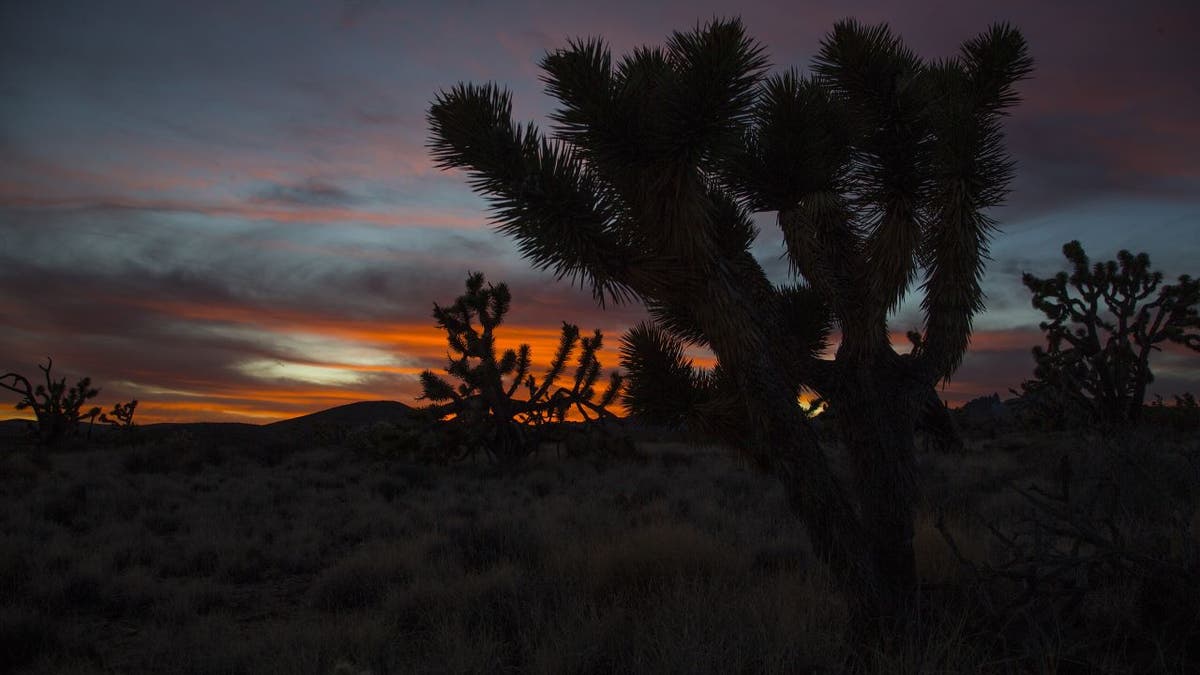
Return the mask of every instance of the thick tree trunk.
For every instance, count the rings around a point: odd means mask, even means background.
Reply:
[[[814,553],[828,566],[857,614],[874,617],[891,602],[883,597],[888,593],[880,577],[881,570],[873,556],[874,548],[850,497],[830,466],[812,427],[782,382],[770,382],[770,375],[757,379],[757,386],[745,391],[744,400],[756,419],[758,432],[752,441],[766,461],[768,471],[782,483],[793,511],[806,528]]]
[[[854,608],[869,613],[877,603],[879,584],[867,541],[853,503],[834,474],[813,430],[797,403],[797,387],[783,354],[777,353],[787,342],[784,335],[778,335],[777,317],[769,312],[774,290],[763,276],[758,287],[747,288],[730,269],[718,263],[705,279],[704,304],[691,306],[695,317],[703,325],[711,347],[725,370],[736,379],[750,436],[735,441],[765,462],[767,470],[781,481],[787,493],[790,506],[807,529],[815,554],[826,563]]]
[[[911,599],[917,583],[913,543],[916,491],[914,447],[916,412],[920,407],[912,391],[903,384],[877,372],[872,373],[861,371],[845,381],[831,402],[835,406],[840,436],[853,469],[863,528],[869,542],[871,562],[880,578],[880,617],[902,617]]]
[[[863,400],[864,428],[847,437],[857,466],[858,500],[849,495],[833,471],[811,425],[798,404],[797,373],[787,366],[794,355],[787,351],[790,337],[781,328],[771,303],[776,293],[763,276],[756,284],[748,283],[726,264],[718,261],[704,278],[703,304],[691,307],[722,367],[736,379],[751,435],[738,441],[764,459],[769,471],[783,483],[792,508],[807,529],[815,554],[827,563],[860,621],[898,616],[916,581],[912,550],[912,457],[913,417],[906,403],[903,411],[887,409],[873,388],[849,386],[845,389]],[[857,407],[839,402],[838,409]]]
[[[807,529],[815,553],[828,564],[853,607],[860,628],[904,628],[915,598],[917,579],[913,544],[916,491],[914,466],[914,419],[908,406],[878,394],[864,399],[859,407],[838,406],[841,435],[854,471],[856,501],[850,497],[833,471],[811,427],[794,402],[782,397],[772,402],[760,399],[752,404],[766,411],[768,435],[760,441],[772,450],[768,457],[769,469],[784,485],[792,508]]]

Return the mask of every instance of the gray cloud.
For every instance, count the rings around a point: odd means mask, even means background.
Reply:
[[[335,184],[313,178],[304,182],[295,184],[273,184],[258,191],[252,196],[251,201],[283,204],[294,206],[345,206],[358,203],[362,201],[349,191]]]

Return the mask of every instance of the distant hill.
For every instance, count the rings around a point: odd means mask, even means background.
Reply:
[[[396,401],[368,401],[349,404],[290,419],[262,425],[225,422],[202,422],[156,423],[139,426],[143,440],[158,441],[183,432],[203,442],[259,443],[292,440],[306,436],[321,428],[338,428],[346,430],[379,422],[405,423],[411,420],[414,408]],[[21,419],[0,420],[0,445],[26,439],[29,421]],[[101,438],[113,431],[105,425],[97,424],[93,430],[94,437]]]
[[[352,428],[369,425],[378,422],[405,423],[411,420],[414,409],[406,404],[394,401],[368,401],[353,403],[286,420],[264,425],[266,428],[290,434],[307,434],[319,427],[335,427]]]

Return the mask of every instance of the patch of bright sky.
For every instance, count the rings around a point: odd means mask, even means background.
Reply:
[[[362,373],[352,370],[334,368],[274,360],[249,360],[236,365],[237,370],[251,377],[265,381],[284,381],[323,386],[341,386],[361,384],[365,379]]]
[[[151,385],[145,385],[134,381],[126,380],[117,380],[112,383],[120,387],[125,388],[139,395],[160,396],[190,397],[195,398],[207,398],[212,396],[211,392],[200,392],[177,389]]]
[[[1120,249],[1149,253],[1153,267],[1162,271],[1170,279],[1190,269],[1200,257],[1200,238],[1196,233],[1196,223],[1200,221],[1200,204],[1159,200],[1152,201],[1127,198],[1115,198],[1063,208],[1035,217],[1001,225],[1003,230],[993,241],[992,257],[1029,264],[1031,273],[1046,275],[1063,268],[1062,244],[1077,238],[1093,260],[1114,258]]]
[[[251,327],[214,324],[200,325],[189,323],[183,328],[190,336],[209,335],[260,345],[277,353],[284,359],[291,358],[308,362],[320,362],[367,367],[376,366],[415,367],[421,364],[392,351],[367,345],[361,342],[343,340],[322,335],[292,331],[286,333],[270,331]]]

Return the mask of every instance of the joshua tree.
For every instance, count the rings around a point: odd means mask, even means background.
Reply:
[[[934,387],[955,371],[969,342],[973,315],[983,307],[980,280],[993,221],[984,211],[1002,200],[1012,173],[999,122],[1017,98],[1013,85],[1032,70],[1024,40],[1016,30],[1001,24],[966,42],[956,58],[928,63],[917,57],[886,27],[839,22],[822,44],[810,75],[794,71],[768,76],[762,47],[746,36],[739,20],[718,20],[670,38],[664,47],[640,48],[616,62],[601,39],[580,40],[543,58],[543,82],[558,102],[552,139],[511,119],[511,96],[497,85],[460,84],[438,95],[429,112],[432,155],[442,168],[465,168],[473,188],[490,199],[496,224],[534,265],[589,286],[598,302],[641,300],[655,321],[637,328],[624,342],[633,410],[705,422],[781,479],[813,542],[862,610],[889,615],[901,607],[916,584],[913,548],[913,427],[925,416],[946,414]],[[837,412],[837,427],[856,469],[852,491],[836,477],[797,398],[802,388],[813,390]],[[798,284],[776,287],[749,251],[757,232],[750,213],[775,211]],[[909,353],[899,353],[890,346],[888,317],[922,275],[924,325]],[[720,363],[713,373],[699,373],[682,359],[683,344],[707,345]],[[834,360],[822,359],[835,329],[840,335]]]
[[[440,420],[452,416],[455,423],[464,425],[470,452],[480,445],[496,460],[509,464],[528,455],[540,439],[536,432],[546,422],[563,421],[572,407],[587,421],[614,416],[607,408],[621,391],[622,379],[617,372],[611,374],[609,386],[601,396],[594,387],[602,369],[596,355],[602,345],[602,333],[597,329],[591,337],[580,338],[578,326],[563,323],[559,346],[549,368],[540,381],[529,373],[532,358],[529,345],[521,344],[517,350],[507,349],[497,358],[494,330],[501,324],[512,300],[507,284],[486,285],[483,273],[472,273],[466,282],[467,292],[449,307],[433,306],[438,327],[446,330],[451,354],[445,372],[462,382],[456,387],[428,369],[420,374],[424,398],[434,403],[425,411]],[[555,386],[577,345],[582,349],[570,388]],[[526,398],[517,397],[523,386]]]
[[[120,429],[129,430],[135,427],[133,419],[138,402],[137,400],[133,400],[128,403],[116,403],[110,412],[100,414],[100,421]]]
[[[1051,395],[1063,406],[1083,411],[1089,422],[1120,424],[1138,421],[1144,403],[1147,385],[1153,381],[1148,359],[1164,342],[1174,342],[1200,353],[1200,281],[1183,274],[1174,285],[1162,285],[1163,274],[1151,271],[1148,254],[1121,250],[1115,260],[1091,264],[1078,240],[1063,245],[1063,253],[1071,265],[1071,273],[1062,272],[1045,279],[1026,273],[1022,280],[1033,295],[1032,304],[1050,319],[1039,324],[1047,337],[1047,348],[1035,347],[1033,353],[1036,361],[1035,380],[1023,386],[1026,391]]]
[[[129,442],[137,437],[138,428],[133,420],[138,403],[137,399],[126,403],[115,403],[111,411],[100,414],[99,421],[109,425],[120,433],[120,439],[124,442]]]
[[[90,399],[98,395],[99,390],[91,388],[90,378],[84,377],[74,386],[67,389],[65,377],[55,380],[51,376],[53,361],[48,357],[47,364],[38,366],[44,373],[45,384],[38,384],[35,389],[26,377],[11,372],[0,376],[0,386],[23,396],[16,405],[16,410],[33,409],[37,423],[36,433],[39,442],[48,445],[56,443],[65,436],[78,434],[79,423],[87,418],[93,420],[100,412],[100,408],[94,407],[84,412],[81,407]]]

